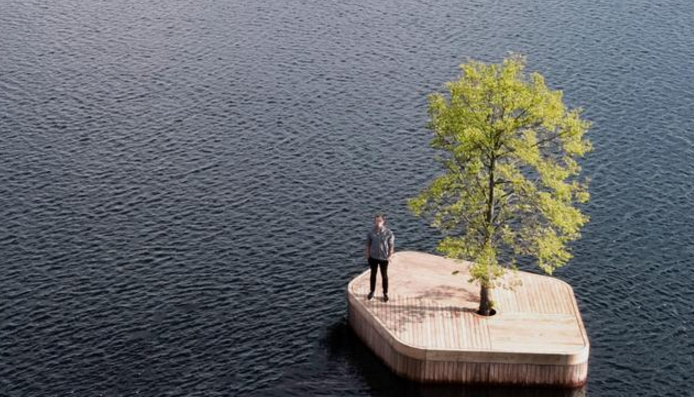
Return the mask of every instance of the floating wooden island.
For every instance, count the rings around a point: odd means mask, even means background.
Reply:
[[[512,290],[496,288],[492,296],[498,314],[488,317],[475,314],[479,304],[479,287],[469,282],[468,262],[460,262],[434,255],[416,252],[397,252],[388,269],[390,283],[389,302],[383,302],[379,278],[375,297],[368,301],[369,271],[364,272],[348,284],[349,323],[361,339],[397,374],[416,381],[478,384],[572,387],[579,387],[587,381],[589,343],[572,289],[567,283],[554,278],[520,271],[506,277],[519,279],[522,284]],[[451,274],[455,269],[461,272],[455,276]]]

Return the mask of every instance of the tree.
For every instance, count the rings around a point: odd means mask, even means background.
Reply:
[[[500,64],[490,64],[474,61],[461,65],[462,75],[458,80],[446,83],[447,95],[436,93],[429,96],[429,129],[433,132],[432,147],[438,150],[437,159],[444,171],[415,197],[407,202],[414,215],[428,219],[444,236],[436,248],[448,257],[473,261],[470,267],[471,280],[480,285],[480,302],[478,314],[492,315],[491,290],[499,285],[501,276],[509,269],[517,269],[518,260],[533,260],[548,275],[572,258],[567,244],[579,238],[581,229],[589,219],[575,205],[588,202],[587,179],[579,180],[580,167],[576,160],[591,150],[591,143],[583,136],[591,124],[580,117],[581,109],[567,109],[563,103],[562,92],[550,90],[539,73],[525,73],[525,58],[512,54]]]

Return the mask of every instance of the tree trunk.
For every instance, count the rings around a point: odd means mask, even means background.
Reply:
[[[492,315],[491,289],[483,284],[482,283],[480,293],[480,303],[478,311],[478,314],[485,316],[489,316]]]
[[[486,221],[485,250],[487,246],[491,247],[493,229],[494,209],[494,203],[495,199],[494,194],[494,175],[496,158],[493,155],[490,162],[489,175],[488,195]],[[477,313],[484,316],[488,316],[492,315],[491,289],[489,286],[492,280],[491,268],[492,264],[488,257],[488,263],[486,264],[487,274],[487,280],[481,281],[480,300],[480,305]]]

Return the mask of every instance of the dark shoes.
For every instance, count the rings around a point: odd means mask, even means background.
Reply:
[[[374,294],[373,290],[372,292],[369,292],[368,296],[367,294],[367,299],[370,300],[373,298]],[[389,300],[388,294],[384,293],[383,300],[384,302],[388,302]]]

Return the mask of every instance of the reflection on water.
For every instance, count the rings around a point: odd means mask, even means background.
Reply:
[[[384,397],[587,397],[586,387],[576,389],[530,388],[423,384],[406,380],[394,374],[358,337],[350,328],[345,318],[325,330],[310,365],[284,374],[282,381],[275,391],[276,395],[300,395],[302,389],[309,384],[330,378],[335,362],[348,367],[357,384],[364,384],[371,396]],[[323,390],[327,394],[343,395],[359,394],[359,390],[349,389],[343,390],[341,384],[331,384],[335,388]]]

